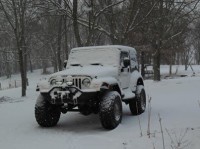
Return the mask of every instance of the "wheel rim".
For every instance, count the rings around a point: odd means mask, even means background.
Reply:
[[[116,121],[119,121],[121,117],[120,106],[117,104],[115,104],[114,107],[114,116]]]

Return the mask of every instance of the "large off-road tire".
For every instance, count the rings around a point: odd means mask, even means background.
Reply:
[[[137,115],[141,114],[145,111],[146,107],[146,94],[144,88],[144,86],[142,85],[138,85],[136,91],[136,98],[132,100],[129,102],[129,106],[130,110],[133,115]]]
[[[47,101],[43,95],[39,95],[36,102],[35,107],[35,116],[36,120],[40,126],[45,127],[50,127],[54,126],[58,123],[61,113],[60,108],[56,106],[51,104]]]
[[[109,91],[111,92],[106,92],[102,98],[101,98],[99,110],[100,110],[99,115],[100,115],[100,119],[102,126],[106,129],[110,130],[116,128],[120,123],[122,119],[122,106],[121,97],[119,93],[115,91]]]

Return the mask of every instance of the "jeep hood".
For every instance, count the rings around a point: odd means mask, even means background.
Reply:
[[[62,71],[52,74],[51,76],[65,76],[70,75],[83,76],[100,77],[104,77],[111,76],[116,77],[118,74],[118,69],[117,67],[109,66],[86,66],[82,67],[78,66],[72,66],[74,67],[70,67]]]

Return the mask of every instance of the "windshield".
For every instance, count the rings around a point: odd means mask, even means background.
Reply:
[[[103,66],[118,66],[119,64],[120,51],[116,48],[91,48],[87,49],[80,49],[72,50],[70,54],[68,62],[67,67],[76,66],[81,66],[79,67],[91,65],[98,66],[96,65]]]

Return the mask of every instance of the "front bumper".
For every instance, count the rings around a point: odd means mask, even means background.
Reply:
[[[58,87],[56,86],[52,88],[48,93],[50,97],[50,102],[53,104],[57,104],[55,105],[62,104],[66,104],[77,105],[86,102],[90,99],[94,99],[98,92],[96,90],[90,89],[85,90],[81,90],[78,88],[74,86],[70,87]]]

